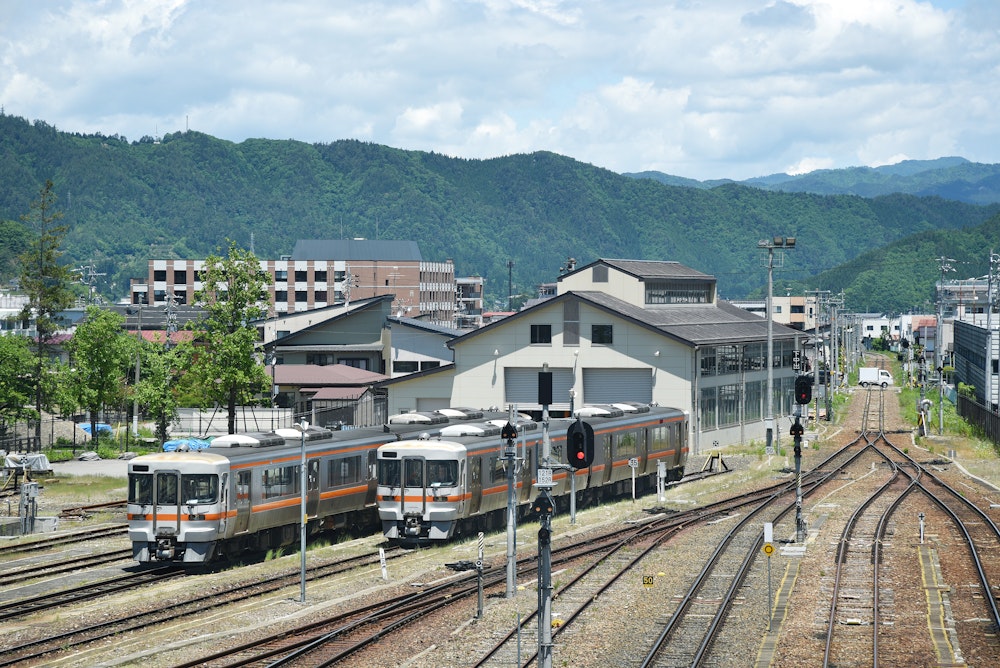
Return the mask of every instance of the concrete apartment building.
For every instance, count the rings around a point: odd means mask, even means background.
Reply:
[[[261,259],[260,265],[270,278],[268,286],[270,305],[275,314],[291,314],[386,295],[393,295],[392,312],[397,317],[419,318],[446,327],[454,326],[456,317],[456,283],[454,265],[450,260],[443,262],[424,262],[415,241],[377,241],[354,239],[350,240],[299,240],[291,255],[277,259]],[[201,277],[206,261],[193,259],[155,259],[149,261],[147,282],[132,282],[130,302],[137,305],[162,306],[172,299],[176,305],[190,304],[202,286]],[[469,297],[463,302],[466,311],[482,310],[481,282],[477,298]]]

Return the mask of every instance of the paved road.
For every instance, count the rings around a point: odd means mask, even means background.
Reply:
[[[127,460],[110,459],[108,460],[85,461],[73,460],[65,462],[52,463],[51,466],[54,473],[58,475],[89,475],[119,477],[123,478],[127,477]]]

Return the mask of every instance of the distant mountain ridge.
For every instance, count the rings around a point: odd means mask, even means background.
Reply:
[[[869,198],[896,193],[910,194],[920,197],[936,196],[951,200],[974,204],[991,204],[1000,202],[1000,165],[975,163],[961,157],[944,157],[932,160],[908,160],[892,165],[819,170],[797,175],[781,173],[738,181],[744,185],[772,191],[797,192],[827,195],[856,195]],[[713,188],[724,182],[719,180],[699,181],[652,171],[624,174],[631,177],[652,179],[665,184],[701,188]]]
[[[761,292],[768,276],[758,241],[777,235],[797,236],[798,244],[775,269],[775,289],[818,287],[834,291],[851,289],[854,272],[837,270],[867,251],[936,231],[972,260],[986,262],[978,229],[1000,211],[1000,204],[978,205],[948,199],[893,193],[869,198],[769,190],[720,180],[712,187],[629,177],[546,151],[482,160],[457,159],[431,152],[409,151],[353,140],[312,144],[291,140],[250,139],[236,144],[191,130],[130,142],[125,137],[65,133],[44,122],[0,114],[0,277],[9,278],[15,273],[8,261],[26,236],[19,222],[47,178],[52,180],[69,231],[65,245],[67,263],[92,265],[103,278],[98,291],[114,299],[128,293],[129,278],[146,278],[148,259],[199,258],[226,249],[228,239],[266,259],[291,253],[297,240],[357,238],[416,241],[425,260],[454,262],[457,274],[485,277],[487,308],[506,304],[510,260],[515,295],[534,295],[538,284],[555,281],[569,256],[580,265],[601,257],[676,261],[717,277],[720,297],[733,300]],[[924,272],[940,255],[966,260],[943,247],[879,274],[861,293],[867,308],[894,311],[923,305],[933,294],[933,281]],[[913,174],[886,175],[893,178],[916,178],[935,170],[913,170]],[[969,169],[970,162],[943,169]]]

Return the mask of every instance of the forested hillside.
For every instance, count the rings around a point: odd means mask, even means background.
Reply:
[[[982,224],[958,233],[944,230],[920,233],[867,252],[840,266],[820,274],[809,281],[809,286],[837,293],[843,289],[848,306],[856,312],[875,312],[900,313],[915,310],[926,313],[935,311],[934,284],[941,279],[940,258],[947,258],[952,271],[946,273],[945,280],[965,279],[986,276],[988,269],[990,252],[1000,252],[1000,214]]]
[[[987,204],[1000,203],[1000,165],[973,163],[961,157],[949,157],[932,160],[907,160],[896,164],[877,167],[857,167],[817,170],[805,174],[791,175],[782,173],[748,179],[738,183],[764,189],[791,192],[805,192],[824,195],[849,194],[871,197],[899,193],[921,196],[934,196],[974,204]],[[704,188],[719,186],[720,181],[701,182],[657,172],[647,171],[628,175],[637,178],[652,179],[665,184]]]
[[[921,233],[979,226],[999,209],[900,194],[877,198],[773,192],[730,183],[709,189],[667,185],[648,179],[634,179],[548,152],[483,160],[456,159],[433,153],[400,150],[351,140],[315,145],[289,140],[249,140],[236,144],[196,132],[168,134],[160,140],[66,134],[43,122],[0,115],[0,220],[18,220],[47,178],[53,180],[69,231],[66,251],[73,263],[93,262],[108,278],[101,290],[111,297],[124,295],[131,276],[143,276],[150,258],[197,257],[225,248],[227,238],[254,249],[261,258],[290,253],[296,239],[356,237],[417,240],[425,260],[454,259],[457,274],[486,276],[488,298],[506,297],[508,259],[514,260],[515,290],[532,293],[537,283],[554,280],[568,256],[584,264],[598,257],[675,260],[718,277],[721,297],[734,299],[761,289],[767,278],[757,241],[778,234],[799,239],[775,281],[805,280],[848,262],[866,250]],[[897,273],[898,282],[910,281],[904,273]],[[885,295],[886,304],[899,301],[892,295]]]

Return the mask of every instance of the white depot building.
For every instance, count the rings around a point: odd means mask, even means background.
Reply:
[[[695,454],[714,446],[764,439],[766,430],[768,324],[764,318],[717,299],[715,278],[675,262],[601,259],[560,276],[556,296],[448,342],[454,352],[454,363],[382,383],[389,390],[389,414],[454,406],[515,408],[538,415],[538,372],[545,370],[552,372],[553,402],[549,408],[554,417],[586,404],[637,401],[684,409],[691,415],[690,451]],[[804,333],[772,322],[772,409],[778,441],[788,443],[797,353]]]

